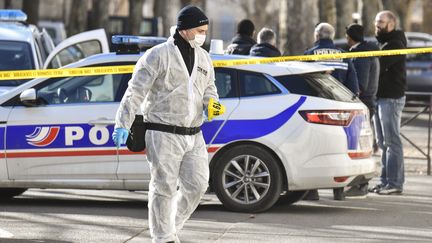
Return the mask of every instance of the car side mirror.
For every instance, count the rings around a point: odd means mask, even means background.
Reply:
[[[38,105],[36,91],[34,88],[30,88],[32,89],[27,89],[23,91],[20,95],[20,100],[24,105],[29,106],[36,106]]]

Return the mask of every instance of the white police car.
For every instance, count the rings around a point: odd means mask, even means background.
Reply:
[[[20,10],[0,10],[0,71],[15,70],[29,70],[34,69],[57,68],[94,54],[101,53],[109,53],[109,48],[105,31],[102,29],[84,32],[73,36],[65,40],[55,47],[51,38],[45,30],[40,31],[36,26],[26,23],[27,15]],[[0,94],[14,87],[29,80],[0,80]]]
[[[300,200],[307,190],[319,188],[341,188],[360,180],[370,179],[375,171],[375,164],[371,157],[372,132],[369,124],[367,108],[348,90],[328,74],[329,68],[312,63],[288,62],[277,64],[259,64],[216,68],[216,83],[221,100],[226,107],[226,114],[202,125],[203,134],[208,147],[211,172],[210,189],[215,192],[226,208],[236,211],[255,212],[267,210],[283,195],[287,204]],[[19,195],[28,188],[61,188],[147,190],[150,178],[148,164],[144,162],[146,153],[132,153],[122,146],[118,152],[110,137],[117,109],[131,74],[108,74],[95,76],[35,79],[24,84],[0,97],[0,146],[2,150],[0,160],[0,197],[4,198]],[[109,53],[96,55],[67,66],[72,67],[83,67],[134,64],[141,55]],[[212,55],[213,60],[248,58],[244,56]]]

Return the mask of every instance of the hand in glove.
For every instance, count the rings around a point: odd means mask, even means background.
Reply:
[[[113,141],[118,148],[121,145],[126,143],[129,133],[129,131],[127,129],[123,128],[116,128],[112,134],[112,137]]]
[[[208,115],[207,116],[209,121],[211,121],[214,116],[218,116],[224,114],[225,112],[225,106],[221,104],[217,101],[216,101],[212,98],[210,98],[208,107],[207,112]]]

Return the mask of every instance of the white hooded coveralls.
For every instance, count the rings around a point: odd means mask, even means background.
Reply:
[[[116,127],[129,129],[140,106],[146,122],[151,122],[186,127],[197,127],[203,124],[203,109],[207,108],[210,97],[218,101],[213,65],[208,53],[200,47],[194,50],[195,56],[193,69],[190,76],[178,47],[174,44],[174,40],[171,36],[167,42],[156,46],[146,51],[136,64],[133,74],[116,115]],[[149,228],[154,242],[178,241],[176,234],[197,207],[201,198],[208,187],[209,172],[206,145],[201,132],[194,135],[181,135],[151,130],[147,130],[145,138],[151,177],[149,189]]]

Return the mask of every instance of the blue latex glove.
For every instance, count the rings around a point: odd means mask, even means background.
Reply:
[[[112,137],[113,141],[118,148],[121,145],[126,143],[129,133],[129,131],[127,129],[123,128],[116,128],[112,134]]]

